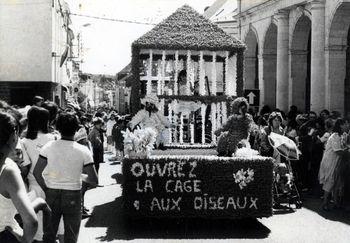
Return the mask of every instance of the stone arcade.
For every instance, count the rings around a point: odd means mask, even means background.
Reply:
[[[305,111],[312,110],[318,112],[325,108],[331,110],[337,110],[347,115],[350,111],[350,36],[349,32],[350,18],[350,0],[288,0],[268,1],[264,0],[248,1],[242,0],[238,2],[238,7],[241,11],[237,16],[241,41],[242,39],[247,44],[247,50],[245,54],[245,77],[244,88],[251,89],[261,89],[261,103],[287,111],[290,105],[297,105],[299,109]]]

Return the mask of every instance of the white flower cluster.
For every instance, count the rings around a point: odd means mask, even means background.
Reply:
[[[154,142],[155,144],[156,140],[157,133],[153,128],[147,127],[143,129],[138,128],[132,132],[128,129],[124,132],[121,133],[123,133],[124,141],[124,151],[126,156],[130,158],[130,154],[147,154],[147,156],[149,156],[154,147]]]
[[[239,170],[235,173],[233,173],[233,176],[235,180],[235,183],[239,184],[239,186],[241,190],[245,187],[252,181],[254,180],[254,170],[249,168],[245,171],[243,169]]]

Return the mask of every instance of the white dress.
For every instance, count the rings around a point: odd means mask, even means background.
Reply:
[[[337,167],[341,160],[341,156],[335,152],[344,150],[344,147],[342,146],[341,139],[341,135],[340,137],[338,133],[333,133],[329,138],[326,144],[325,149],[322,160],[320,165],[319,176],[319,180],[320,184],[323,184],[323,190],[328,191],[326,192],[331,192],[334,186],[335,180],[335,171]]]
[[[17,211],[11,199],[9,199],[0,194],[0,232],[4,231],[6,227],[10,227],[14,230],[16,231],[16,230],[20,229],[20,227],[14,218],[17,213]],[[6,158],[5,165],[1,168],[0,173],[0,177],[2,173],[6,166],[12,166],[17,169],[17,165],[11,160]],[[19,169],[18,168],[18,173],[20,173]]]
[[[45,199],[45,194],[39,185],[34,177],[33,172],[38,159],[40,150],[44,145],[50,141],[58,139],[57,135],[50,133],[46,134],[39,132],[37,138],[33,140],[25,138],[21,139],[20,143],[22,148],[23,160],[24,158],[23,166],[31,165],[27,178],[28,178],[29,191],[35,193],[35,198],[40,197]],[[43,234],[42,212],[38,212],[38,229],[34,239],[40,241],[42,240]]]

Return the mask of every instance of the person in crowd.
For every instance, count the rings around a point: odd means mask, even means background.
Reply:
[[[290,109],[287,115],[288,120],[295,120],[296,117],[299,113],[297,106],[293,105],[289,107],[291,108]]]
[[[98,174],[100,163],[103,163],[104,157],[104,151],[103,142],[102,138],[103,136],[102,132],[103,122],[102,118],[96,116],[93,120],[93,127],[89,135],[88,136],[88,140],[91,142],[93,151],[93,159],[96,170]]]
[[[35,96],[33,99],[32,104],[39,107],[43,104],[44,100],[44,98],[40,96]]]
[[[114,143],[117,155],[119,158],[123,158],[124,152],[124,138],[122,132],[123,130],[124,132],[126,128],[125,121],[122,117],[116,116],[116,123],[113,127],[112,132],[112,136]]]
[[[26,135],[20,142],[22,149],[23,156],[24,162],[22,165],[23,167],[28,168],[29,173],[28,174],[27,179],[29,186],[29,191],[35,191],[36,197],[40,197],[45,199],[45,193],[44,193],[34,177],[33,172],[34,169],[39,156],[40,149],[47,143],[50,141],[59,139],[57,138],[59,137],[49,132],[48,123],[49,125],[49,111],[41,107],[32,106],[28,113],[28,127]],[[43,234],[42,213],[38,214],[39,223],[38,225],[39,227],[34,239],[38,241],[42,241]]]
[[[113,112],[111,112],[106,123],[106,128],[107,144],[107,148],[108,152],[112,152],[113,154],[114,142],[112,136],[112,131],[113,127],[116,123],[115,117],[116,119],[116,114]]]
[[[83,115],[80,117],[81,126],[82,125],[85,129],[87,134],[91,133],[90,132],[90,127],[89,122],[87,116]]]
[[[349,150],[350,146],[349,124],[347,120],[346,119],[345,122],[346,127],[341,137],[341,144],[343,148],[344,146],[344,152],[339,163],[337,165],[335,169],[333,196],[334,198],[335,208],[342,208],[344,205],[344,201],[345,183],[346,179],[349,175],[349,168],[350,154]]]
[[[340,162],[346,148],[342,143],[342,139],[341,137],[344,132],[348,129],[348,125],[346,121],[340,118],[338,118],[334,124],[333,131],[332,135],[328,139],[320,166],[319,175],[319,181],[321,185],[322,183],[322,188],[324,192],[322,208],[327,211],[331,208],[329,208],[330,196],[333,191],[334,192],[336,173],[336,169]],[[337,202],[337,195],[335,192],[334,196],[335,198],[335,202]]]
[[[77,116],[73,113],[64,112],[59,115],[55,126],[61,135],[61,139],[49,142],[41,149],[39,157],[33,173],[36,180],[45,193],[47,202],[52,210],[52,216],[51,220],[44,216],[44,242],[53,243],[56,241],[56,236],[61,216],[63,216],[64,230],[64,243],[73,243],[77,242],[81,219],[81,201],[82,173],[86,175],[85,181],[95,186],[98,180],[96,172],[93,166],[93,160],[92,155],[88,148],[74,141],[74,136],[79,127],[79,122]]]
[[[58,106],[53,102],[49,101],[45,101],[42,105],[42,108],[45,108],[49,113],[49,130],[47,130],[51,133],[54,133],[58,135],[58,133],[55,129],[55,124],[58,112]]]
[[[88,136],[85,127],[81,125],[79,129],[76,133],[74,137],[74,140],[78,143],[84,146],[86,146],[92,153],[92,146],[89,140],[88,141]],[[88,212],[90,211],[85,207],[84,201],[85,202],[84,198],[86,191],[90,189],[91,187],[85,180],[86,176],[82,175],[82,217],[85,218],[89,217],[92,215]]]
[[[36,214],[39,210],[43,210],[49,217],[50,210],[45,201],[41,198],[35,199],[32,203],[28,195],[18,167],[9,157],[9,155],[15,148],[17,144],[20,131],[19,119],[16,118],[20,117],[16,111],[12,109],[4,102],[0,102],[0,175],[0,242],[32,242],[38,226],[38,220]],[[23,231],[14,218],[17,212],[20,214],[23,225]]]
[[[320,118],[324,121],[326,121],[329,117],[330,116],[330,112],[326,109],[325,109],[321,111],[319,115]]]
[[[277,158],[277,154],[274,150],[273,148],[270,144],[268,140],[268,136],[269,136],[271,132],[273,132],[284,136],[285,132],[281,125],[282,125],[283,118],[281,113],[279,112],[274,111],[269,115],[268,126],[266,126],[261,130],[260,139],[260,148],[259,150],[261,155],[266,156],[273,157]]]
[[[258,119],[257,120],[257,124],[260,128],[264,127],[268,125],[268,119],[271,112],[271,108],[267,105],[265,105],[261,108]]]

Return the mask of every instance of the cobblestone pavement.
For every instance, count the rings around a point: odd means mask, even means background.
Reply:
[[[121,162],[108,161],[110,155],[106,155],[106,163],[101,164],[99,177],[101,186],[87,192],[85,197],[86,205],[92,213],[92,217],[82,221],[79,239],[79,243],[108,242],[119,242],[123,241],[144,242],[254,242],[282,243],[280,242],[307,243],[350,242],[350,212],[338,211],[324,212],[320,211],[320,199],[307,197],[302,208],[296,211],[285,210],[281,212],[276,212],[273,217],[254,220],[234,221],[230,220],[220,221],[191,220],[173,221],[158,220],[150,221],[128,221],[122,219],[121,194]]]

